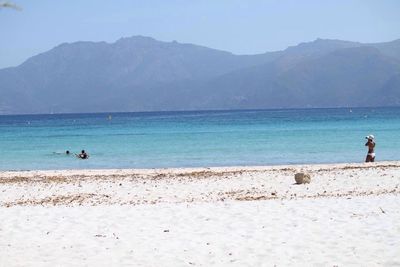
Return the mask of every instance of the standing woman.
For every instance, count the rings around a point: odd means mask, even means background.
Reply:
[[[368,146],[368,153],[365,162],[374,162],[375,160],[375,153],[374,149],[376,144],[375,144],[374,140],[374,136],[373,135],[369,135],[365,138],[368,140],[365,146]]]

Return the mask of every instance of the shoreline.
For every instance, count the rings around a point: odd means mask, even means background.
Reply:
[[[348,197],[393,194],[400,195],[400,160],[391,162],[297,165],[233,167],[188,168],[145,169],[73,170],[26,171],[20,172],[0,172],[0,207],[47,205],[51,206],[64,205],[70,206],[83,205],[133,205],[169,203],[216,202],[229,200],[240,201],[252,201],[276,199],[292,199],[338,197]],[[295,185],[294,175],[298,172],[308,172],[311,176],[311,184]]]
[[[394,160],[390,161],[379,161],[370,163],[360,162],[350,162],[328,163],[312,163],[290,164],[262,165],[241,165],[213,166],[191,167],[171,167],[149,168],[93,168],[71,169],[41,169],[19,170],[0,170],[0,180],[3,175],[12,174],[20,174],[38,173],[42,174],[59,173],[66,173],[73,174],[81,172],[87,172],[85,173],[96,175],[100,173],[108,174],[112,174],[115,172],[120,172],[143,173],[159,171],[185,172],[202,171],[206,170],[213,171],[253,170],[255,171],[260,170],[276,170],[288,168],[295,169],[303,168],[304,169],[327,168],[339,168],[354,167],[358,169],[385,167],[400,167],[400,160]]]

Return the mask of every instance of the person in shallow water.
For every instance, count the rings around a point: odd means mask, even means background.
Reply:
[[[65,153],[66,155],[70,155],[70,151],[68,149]]]
[[[367,154],[365,162],[374,162],[375,160],[375,153],[374,149],[376,144],[375,144],[374,140],[374,136],[373,135],[369,135],[365,138],[368,140],[366,144],[364,145],[368,147],[368,154]]]
[[[89,155],[84,151],[86,150],[82,150],[81,153],[76,155],[78,158],[83,159],[88,159],[89,157]]]

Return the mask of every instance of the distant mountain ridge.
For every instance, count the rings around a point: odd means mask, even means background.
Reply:
[[[68,44],[62,44],[46,52],[30,58],[19,66],[0,70],[0,114],[41,113],[105,112],[120,111],[154,111],[181,110],[319,107],[400,106],[400,40],[385,43],[367,44],[337,40],[328,40],[320,39],[290,47],[285,50],[254,55],[238,55],[197,45],[174,42],[161,42],[149,37],[135,36],[128,38],[122,38],[114,43],[96,42],[79,42]]]

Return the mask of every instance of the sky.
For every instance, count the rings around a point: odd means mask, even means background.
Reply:
[[[183,43],[192,43],[239,54],[253,54],[284,49],[302,42],[312,41],[318,38],[335,39],[364,42],[382,42],[400,39],[400,0],[243,0],[117,0],[113,1],[93,0],[8,0],[22,8],[20,11],[7,8],[0,9],[0,68],[19,65],[28,58],[51,49],[61,43],[81,41],[99,41],[114,42],[120,38],[138,35],[149,36],[162,41],[177,41]]]

